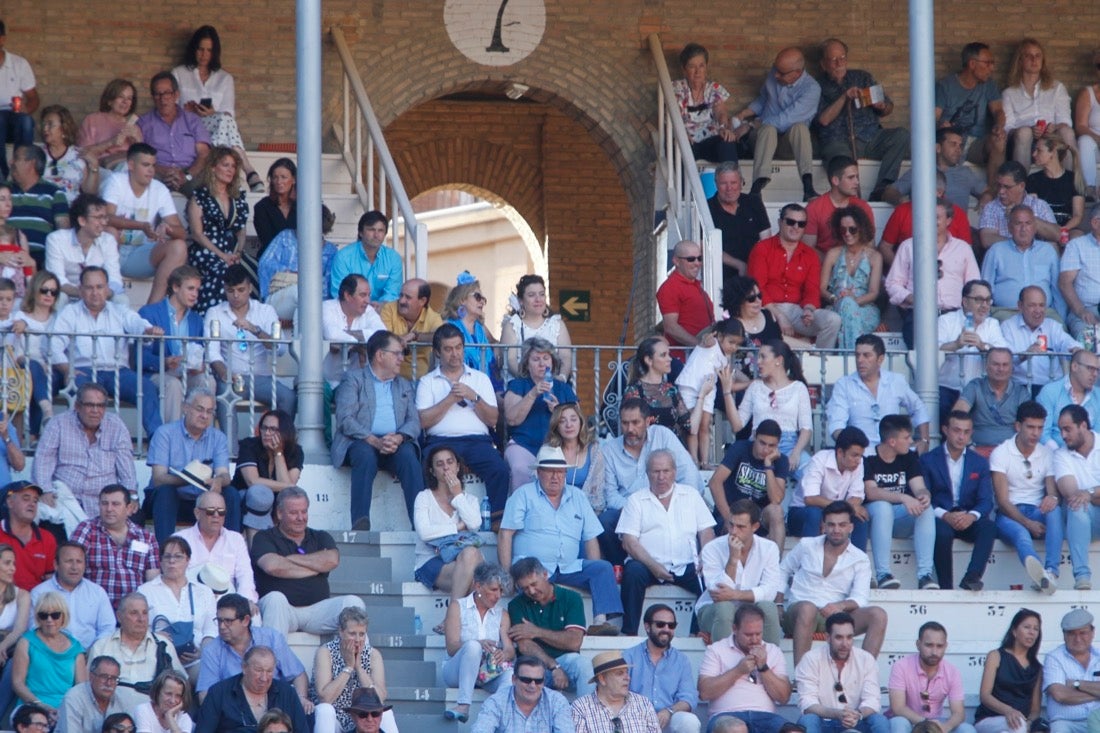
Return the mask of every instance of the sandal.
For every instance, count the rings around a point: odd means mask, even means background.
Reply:
[[[265,187],[263,182],[256,171],[252,171],[247,176],[246,180],[252,192],[261,193],[265,192]]]

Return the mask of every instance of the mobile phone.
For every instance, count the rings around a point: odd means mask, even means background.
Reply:
[[[199,100],[199,104],[204,107],[208,108],[212,108],[212,98],[208,97]]]

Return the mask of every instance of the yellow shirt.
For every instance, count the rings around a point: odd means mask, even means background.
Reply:
[[[432,333],[444,323],[440,315],[426,305],[422,310],[420,316],[411,329],[403,317],[398,313],[396,300],[383,304],[379,315],[388,330],[400,336],[406,335],[411,330],[419,334],[425,334]],[[415,351],[417,364],[416,371],[416,378],[422,377],[430,371],[430,362],[431,348],[430,343],[418,343]],[[413,379],[412,368],[412,354],[405,356],[401,370],[401,375],[408,379]]]

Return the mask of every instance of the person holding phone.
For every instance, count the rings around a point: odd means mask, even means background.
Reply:
[[[264,192],[264,183],[247,157],[235,118],[235,88],[233,76],[221,68],[221,44],[217,30],[209,25],[203,25],[194,32],[185,50],[183,63],[171,70],[179,85],[180,101],[186,110],[199,116],[210,135],[212,145],[233,148],[241,158],[248,185],[253,192]]]

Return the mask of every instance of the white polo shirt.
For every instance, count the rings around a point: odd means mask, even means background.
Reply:
[[[457,437],[477,435],[488,435],[488,427],[476,414],[474,402],[467,400],[465,406],[458,404],[452,405],[439,422],[425,431],[428,435],[434,437]],[[439,403],[451,393],[451,381],[443,375],[439,367],[421,378],[417,389],[416,404],[417,410],[425,410]],[[465,366],[459,381],[469,386],[490,406],[497,407],[496,396],[489,378],[485,373]]]
[[[1071,475],[1076,479],[1078,489],[1090,492],[1100,485],[1100,433],[1093,431],[1094,443],[1093,450],[1086,456],[1081,455],[1078,451],[1072,451],[1067,448],[1061,448],[1056,451],[1054,457],[1054,473],[1056,481]]]

